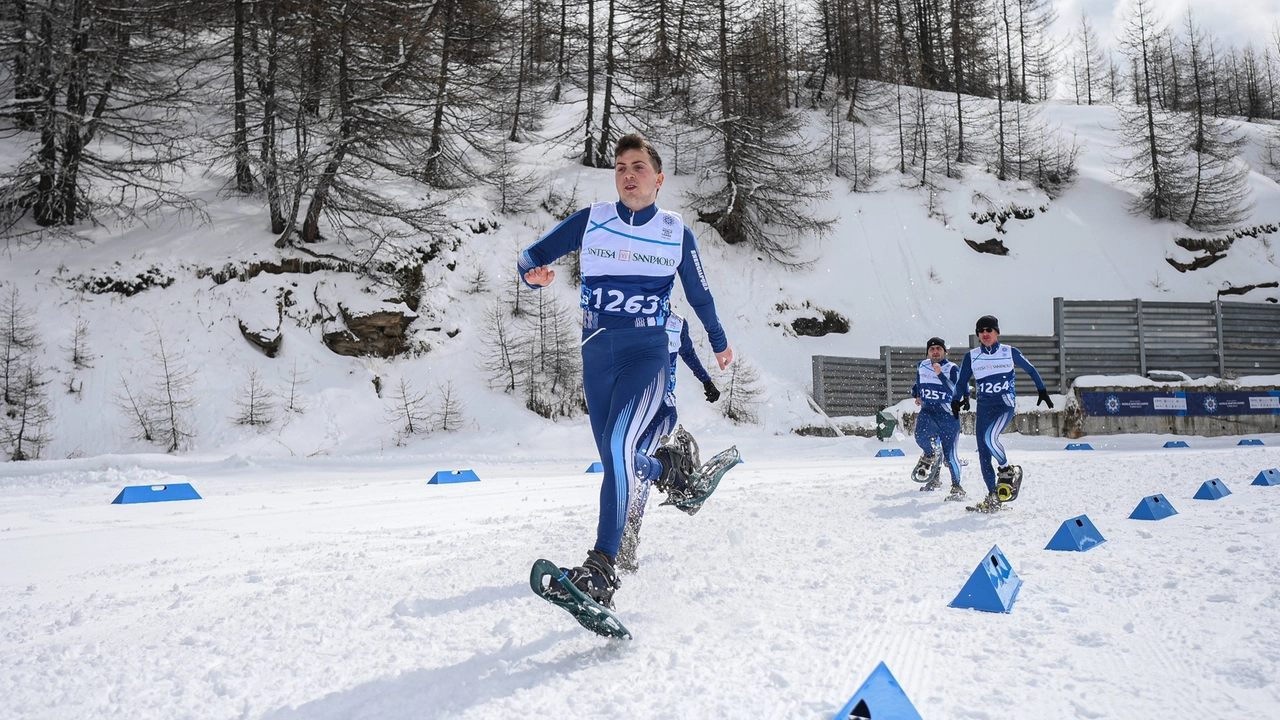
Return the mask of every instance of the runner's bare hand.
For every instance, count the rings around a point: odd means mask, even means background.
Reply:
[[[548,267],[544,266],[531,269],[524,276],[525,281],[534,286],[541,287],[548,286],[554,280],[555,272]]]

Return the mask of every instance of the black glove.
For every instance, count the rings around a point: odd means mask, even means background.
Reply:
[[[713,381],[709,380],[703,383],[706,400],[710,403],[713,403],[717,401],[721,394],[719,390],[716,387]]]
[[[951,401],[951,409],[954,418],[958,419],[962,403],[962,401],[960,398],[956,398]]]
[[[1054,406],[1054,405],[1046,389],[1038,389],[1038,395],[1037,406],[1044,403],[1051,410]]]

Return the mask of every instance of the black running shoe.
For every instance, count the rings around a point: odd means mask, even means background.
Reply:
[[[574,568],[561,568],[567,575],[570,582],[587,596],[605,608],[613,609],[612,598],[618,584],[618,580],[613,561],[606,555],[592,548],[582,565]],[[564,599],[568,599],[567,594],[553,582],[548,590],[548,594],[560,596]]]

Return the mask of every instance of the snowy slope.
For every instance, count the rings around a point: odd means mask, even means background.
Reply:
[[[193,177],[190,188],[208,202],[209,223],[194,225],[170,218],[147,227],[85,229],[83,244],[10,245],[0,269],[1,292],[16,286],[41,329],[56,417],[46,458],[143,451],[153,447],[130,437],[123,412],[112,402],[126,378],[137,388],[153,365],[150,347],[157,328],[196,374],[193,449],[282,456],[383,452],[396,441],[373,379],[388,387],[405,377],[421,392],[452,382],[465,399],[472,432],[493,433],[491,446],[545,424],[515,399],[490,390],[479,367],[484,310],[511,287],[515,254],[555,223],[545,211],[499,218],[481,191],[453,206],[455,244],[425,268],[425,295],[411,332],[414,344],[428,352],[395,361],[338,357],[318,342],[330,324],[313,322],[321,303],[377,307],[396,293],[341,273],[265,275],[217,286],[205,272],[257,260],[278,260],[259,201],[224,197],[220,177]],[[1048,104],[1044,116],[1078,137],[1082,147],[1080,180],[1058,200],[972,169],[963,181],[946,181],[932,217],[923,192],[891,172],[873,193],[849,194],[838,180],[820,211],[839,220],[830,236],[805,246],[809,266],[791,271],[759,260],[749,249],[724,246],[707,227],[696,225],[722,319],[735,349],[759,368],[767,395],[760,413],[764,428],[781,433],[816,421],[807,400],[812,354],[871,355],[883,344],[920,344],[935,333],[963,346],[975,318],[988,312],[1000,316],[1005,333],[1050,333],[1052,297],[1208,301],[1226,284],[1243,285],[1276,280],[1280,273],[1268,236],[1241,238],[1222,262],[1181,275],[1164,260],[1190,256],[1171,242],[1187,228],[1133,217],[1124,208],[1130,194],[1112,176],[1115,113],[1111,108]],[[277,390],[295,369],[310,381],[301,389],[311,410],[262,434],[232,425],[236,393],[253,367]],[[522,161],[536,176],[535,199],[552,187],[576,206],[615,197],[611,171],[587,169],[566,160],[566,147],[531,144]],[[277,299],[290,292],[281,357],[269,361],[241,337],[237,325],[274,326]],[[127,278],[152,269],[173,284],[134,295],[84,293],[78,288],[95,277]],[[818,338],[796,337],[789,327],[794,318],[818,316],[831,309],[851,319],[851,332]],[[1254,172],[1254,211],[1246,225],[1280,221],[1280,186]],[[94,368],[72,372],[64,349],[77,315],[87,321]],[[1001,235],[969,216],[1011,204],[1038,209],[1031,220],[1008,220]],[[659,197],[663,205],[696,217],[683,198],[693,178],[672,175]],[[699,431],[729,427],[710,408],[688,402],[681,414]],[[977,253],[963,242],[998,236],[1011,251],[1006,258]],[[578,107],[570,105],[551,117],[544,131],[550,138],[576,119]],[[566,306],[576,303],[576,288],[563,277],[554,290]],[[453,438],[411,439],[421,449],[446,447]],[[311,248],[319,253],[343,253],[332,241]],[[1242,299],[1263,301],[1271,291],[1258,290]],[[488,280],[476,293],[475,274],[482,269]],[[708,362],[704,334],[694,328]],[[67,393],[68,386],[82,382],[83,392]]]
[[[1259,469],[1280,465],[1280,435],[1263,436],[1270,448],[1236,448],[1232,438],[1191,439],[1192,450],[1165,451],[1155,436],[1092,438],[1094,453],[1063,452],[1057,439],[1007,437],[1029,480],[1013,508],[995,517],[968,514],[905,479],[913,458],[872,459],[877,442],[857,439],[771,438],[761,435],[743,444],[746,459],[696,517],[651,505],[644,528],[639,573],[624,580],[616,605],[635,636],[632,641],[603,641],[527,591],[528,566],[538,556],[577,562],[594,524],[599,476],[581,473],[591,456],[566,444],[517,460],[424,456],[285,459],[125,456],[0,465],[0,690],[5,716],[27,720],[105,718],[433,719],[559,715],[578,718],[831,718],[880,660],[887,662],[924,718],[1275,718],[1280,711],[1279,489],[1248,486]],[[1026,582],[1010,615],[951,609],[946,606],[994,543]],[[193,482],[204,500],[124,506],[107,504],[123,484]],[[1085,554],[1042,550],[1062,520],[1086,512],[1108,541]],[[1155,523],[1125,519],[1142,495],[1163,492],[1181,514]],[[428,487],[427,475],[463,463],[478,470],[481,483]],[[1200,481],[1220,477],[1235,493],[1219,502],[1190,500]],[[977,489],[976,462],[965,469],[969,491]],[[964,439],[962,457],[973,461],[972,438]]]

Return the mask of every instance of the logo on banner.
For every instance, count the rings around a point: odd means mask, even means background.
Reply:
[[[1280,409],[1280,397],[1274,396],[1250,396],[1248,399],[1249,408],[1254,410],[1271,409]]]
[[[1179,411],[1187,411],[1186,397],[1156,397],[1152,399],[1154,409],[1158,410]]]
[[[1207,395],[1203,401],[1203,406],[1206,411],[1211,414],[1216,412],[1218,408],[1218,404],[1216,398],[1212,395]]]
[[[1120,410],[1120,401],[1118,397],[1114,395],[1110,395],[1105,400],[1105,408],[1109,413],[1114,414]]]

